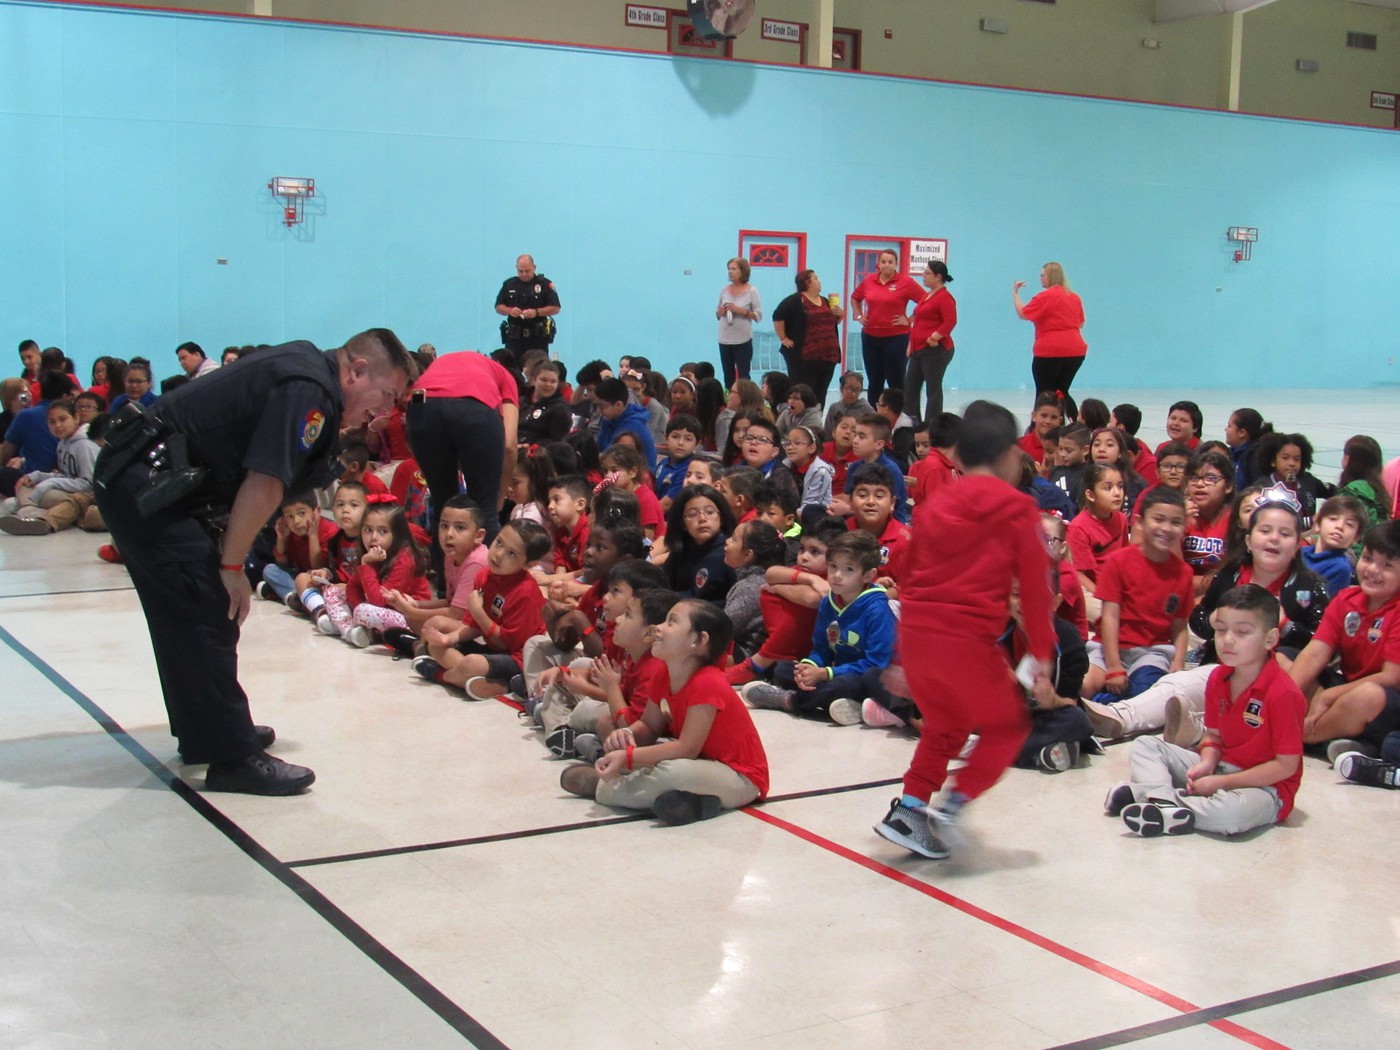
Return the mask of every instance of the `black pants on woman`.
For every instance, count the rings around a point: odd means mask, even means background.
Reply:
[[[904,380],[909,339],[906,333],[883,337],[872,336],[862,331],[862,355],[866,371],[867,396],[872,406],[877,404],[880,393],[887,387],[900,389]]]
[[[917,424],[922,420],[931,424],[943,410],[943,396],[942,383],[947,367],[955,351],[939,346],[922,348],[909,357],[904,385],[905,404],[904,410]],[[928,385],[928,409],[921,416],[919,404],[922,385]]]
[[[472,398],[434,398],[410,402],[406,416],[407,437],[429,490],[431,501],[430,531],[433,538],[433,562],[441,580],[443,554],[437,540],[437,526],[443,504],[458,493],[458,474],[460,470],[466,493],[480,505],[487,544],[491,542],[499,530],[500,493],[505,442],[503,425],[499,412]]]
[[[801,381],[811,387],[818,399],[819,406],[825,410],[829,388],[837,366],[837,362],[810,360],[802,360],[800,364],[801,368]]]
[[[1077,357],[1034,357],[1032,363],[1033,383],[1036,394],[1059,392],[1068,396],[1073,380],[1086,358],[1082,355]]]

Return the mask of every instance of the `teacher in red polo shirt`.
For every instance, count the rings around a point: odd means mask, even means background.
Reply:
[[[1059,393],[1063,402],[1087,353],[1087,345],[1080,332],[1086,320],[1081,298],[1071,291],[1060,262],[1047,262],[1040,272],[1041,292],[1024,305],[1019,294],[1026,282],[1015,282],[1013,286],[1013,304],[1019,318],[1033,322],[1035,329],[1032,371],[1035,393]]]
[[[900,272],[898,256],[891,250],[883,250],[877,256],[877,271],[866,276],[851,295],[853,320],[862,325],[862,354],[867,376],[868,396],[871,404],[877,404],[880,393],[887,387],[902,388],[905,374],[910,327],[909,306],[924,299],[925,291],[913,278]]]

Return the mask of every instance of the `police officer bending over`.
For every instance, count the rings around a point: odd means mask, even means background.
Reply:
[[[209,763],[205,789],[267,795],[297,794],[315,781],[312,770],[284,762],[264,752],[276,737],[271,728],[253,725],[246,695],[238,682],[236,647],[252,594],[242,566],[258,530],[278,508],[282,495],[327,484],[339,470],[334,448],[341,427],[362,425],[374,414],[388,410],[416,376],[416,368],[400,340],[389,329],[371,329],[351,338],[343,348],[324,352],[305,341],[264,348],[162,398],[143,413],[137,405],[123,411],[111,426],[95,472],[96,501],[130,572],[148,624],[171,729],[185,763]]]
[[[555,336],[554,316],[560,312],[561,307],[555,286],[544,276],[536,272],[533,257],[521,254],[516,261],[516,277],[505,281],[496,299],[495,311],[506,319],[501,322],[501,333],[504,347],[514,355],[516,368],[526,351],[533,349],[548,349]]]

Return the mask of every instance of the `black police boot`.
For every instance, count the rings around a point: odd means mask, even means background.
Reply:
[[[211,764],[206,775],[205,789],[209,791],[242,793],[272,796],[284,796],[298,794],[314,783],[315,775],[311,769],[291,764],[260,751],[239,762]]]

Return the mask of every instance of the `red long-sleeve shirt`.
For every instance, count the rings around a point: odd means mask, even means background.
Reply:
[[[1051,564],[1040,533],[1040,512],[1034,500],[987,474],[971,473],[924,502],[914,522],[914,541],[907,546],[900,586],[902,644],[930,645],[945,639],[974,640],[994,646],[1005,628],[1012,582],[1018,580],[1023,621],[1032,655],[1047,663],[1055,651],[1056,638],[1052,622]]]
[[[377,606],[388,606],[384,596],[384,590],[394,589],[414,599],[426,599],[431,597],[427,579],[415,568],[412,552],[405,547],[395,557],[382,579],[377,571],[383,563],[367,564],[362,561],[357,565],[355,573],[347,583],[346,597],[347,603],[352,609],[365,603]]]

